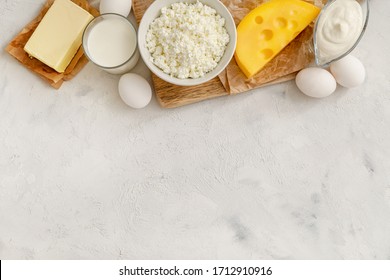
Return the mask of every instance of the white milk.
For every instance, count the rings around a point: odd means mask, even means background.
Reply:
[[[102,18],[98,20],[90,26],[86,36],[87,36],[84,47],[90,60],[107,71],[114,74],[121,74],[127,72],[134,67],[138,60],[139,56],[137,48],[137,42],[136,33],[133,27],[126,19],[116,15],[110,14],[106,15],[102,15]]]

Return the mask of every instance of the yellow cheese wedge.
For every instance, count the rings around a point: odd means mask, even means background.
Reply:
[[[259,6],[246,15],[237,28],[237,43],[235,55],[236,62],[245,75],[249,78],[256,74],[316,18],[320,11],[318,7],[300,0],[272,0]]]
[[[93,16],[70,0],[55,0],[53,4],[47,12],[26,44],[24,49],[30,56],[34,57],[55,70],[60,73],[64,72],[79,48],[81,44],[82,34],[86,26],[93,18]]]

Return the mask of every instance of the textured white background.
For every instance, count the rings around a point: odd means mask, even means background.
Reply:
[[[367,80],[363,86],[349,90],[339,88],[335,94],[323,100],[309,99],[298,92],[293,82],[286,83],[231,97],[221,98],[171,110],[161,109],[155,100],[144,110],[132,110],[122,103],[117,92],[118,76],[109,75],[90,64],[73,80],[64,84],[59,91],[53,90],[6,53],[3,48],[38,12],[44,0],[0,0],[0,259],[201,259],[229,258],[306,259],[390,259],[390,41],[388,33],[390,1],[370,0],[372,13],[367,33],[354,54],[364,62],[367,70]],[[135,71],[148,75],[142,64]]]

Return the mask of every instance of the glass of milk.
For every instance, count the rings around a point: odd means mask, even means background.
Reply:
[[[127,18],[117,14],[111,13],[107,13],[94,18],[86,27],[83,34],[82,44],[86,55],[89,60],[102,69],[112,74],[122,74],[128,72],[136,65],[139,58],[139,52],[137,46],[137,36],[135,28]]]

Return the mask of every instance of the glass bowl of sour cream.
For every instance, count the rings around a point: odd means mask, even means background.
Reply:
[[[369,15],[369,0],[329,0],[320,13],[315,24],[313,38],[315,57],[315,61],[318,66],[324,67],[334,61],[341,59],[352,51],[358,44],[363,36],[368,23]]]

